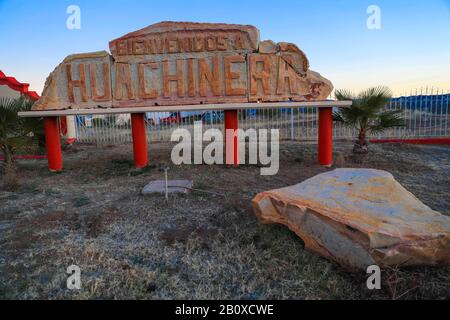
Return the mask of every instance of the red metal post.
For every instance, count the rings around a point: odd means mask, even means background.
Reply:
[[[60,129],[60,133],[64,136],[66,136],[68,131],[67,128],[67,117],[65,116],[61,116],[59,117]]]
[[[225,110],[224,113],[225,133],[226,137],[225,142],[226,140],[226,164],[233,165],[237,166],[239,164],[238,143],[238,137],[237,133],[238,125],[238,110]],[[227,131],[232,130],[234,131]]]
[[[62,156],[60,138],[60,134],[58,122],[56,117],[44,117],[44,125],[45,135],[46,147],[48,158],[48,166],[49,170],[53,172],[57,172],[62,170]]]
[[[333,162],[332,157],[332,107],[326,107],[324,108],[319,108],[319,121],[318,144],[318,156],[319,164],[326,166],[331,166]]]
[[[132,138],[133,144],[134,164],[136,168],[145,168],[148,164],[147,146],[146,137],[145,123],[144,118],[144,113],[131,113]]]

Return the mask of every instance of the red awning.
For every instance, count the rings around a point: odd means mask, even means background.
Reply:
[[[33,100],[37,100],[40,98],[38,94],[34,91],[29,91],[29,84],[27,83],[22,83],[18,81],[13,77],[10,77],[6,76],[0,69],[0,85],[6,85],[12,89],[18,91]]]

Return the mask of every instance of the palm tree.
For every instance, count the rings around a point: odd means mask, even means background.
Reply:
[[[24,146],[33,142],[33,140],[38,140],[43,131],[42,126],[37,118],[22,118],[18,117],[18,112],[30,110],[34,102],[26,97],[21,97],[16,99],[2,98],[0,100],[0,149],[3,151],[5,164],[6,169],[15,170],[14,153],[16,149]]]
[[[404,120],[401,115],[402,110],[386,110],[385,108],[392,96],[390,89],[382,85],[377,87],[373,87],[363,91],[356,95],[349,91],[345,90],[336,90],[335,95],[337,100],[352,100],[353,103],[351,107],[341,109],[333,114],[333,120],[341,122],[345,125],[358,131],[358,137],[354,144],[353,152],[356,154],[368,154],[367,134],[381,133],[387,129],[404,125]]]

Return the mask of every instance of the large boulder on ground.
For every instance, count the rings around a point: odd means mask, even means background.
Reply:
[[[437,265],[450,263],[450,217],[441,214],[429,208],[396,181],[391,174],[385,171],[368,169],[338,169],[316,176],[296,185],[260,193],[252,201],[255,213],[262,223],[279,223],[287,226],[303,240],[306,248],[340,264],[349,270],[364,269],[369,265],[390,266]]]

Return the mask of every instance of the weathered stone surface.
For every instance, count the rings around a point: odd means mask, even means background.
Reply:
[[[174,56],[165,57],[160,56],[146,62],[133,64],[123,63],[116,63],[112,71],[113,77],[114,99],[113,103],[114,107],[132,107],[160,105],[175,105],[221,103],[244,103],[248,101],[247,94],[248,73],[246,60],[246,56],[241,54],[226,54],[221,53],[213,54],[199,54],[196,59]]]
[[[309,62],[306,56],[295,44],[283,42],[279,42],[278,45],[280,54],[300,75],[305,76],[309,68]]]
[[[274,54],[278,52],[278,45],[274,42],[271,40],[264,40],[266,41],[261,41],[259,44],[258,52],[262,54]]]
[[[111,70],[112,60],[108,52],[104,51],[90,53],[74,54],[66,57],[62,63],[58,65],[52,73],[47,77],[44,89],[40,99],[33,106],[32,110],[51,110],[75,108],[83,108],[112,107]]]
[[[370,265],[390,266],[437,265],[450,263],[450,218],[430,209],[396,181],[391,174],[385,171],[366,169],[337,169],[333,171],[318,175],[297,185],[258,194],[252,202],[257,217],[264,223],[279,223],[287,226],[303,240],[306,248],[338,263],[347,269],[363,269]]]
[[[113,56],[118,62],[129,62],[130,57],[149,56],[172,54],[186,55],[193,54],[213,52],[229,52],[240,53],[253,52],[257,50],[259,43],[259,30],[253,26],[232,24],[212,23],[172,22],[161,22],[123,36],[110,42],[110,49]]]
[[[305,77],[301,77],[302,81],[301,88],[307,88],[307,92],[303,96],[304,100],[309,101],[319,100],[323,100],[327,99],[333,88],[332,82],[323,77],[317,72],[310,70],[308,70]]]
[[[320,74],[308,70],[306,74],[302,74],[291,64],[281,56],[277,54],[258,54],[248,54],[250,79],[249,90],[249,102],[255,102],[259,101],[264,102],[291,101],[306,101],[323,100],[327,98],[333,87],[330,81],[320,76]]]
[[[40,110],[122,107],[138,107],[219,103],[242,103],[260,101],[300,101],[325,100],[333,89],[330,81],[309,70],[309,64],[305,55],[296,45],[288,43],[276,44],[270,40],[259,42],[259,30],[253,26],[222,24],[179,22],[161,22],[128,34],[110,42],[111,56],[106,51],[68,56],[48,77],[41,99],[34,105],[33,110]]]

